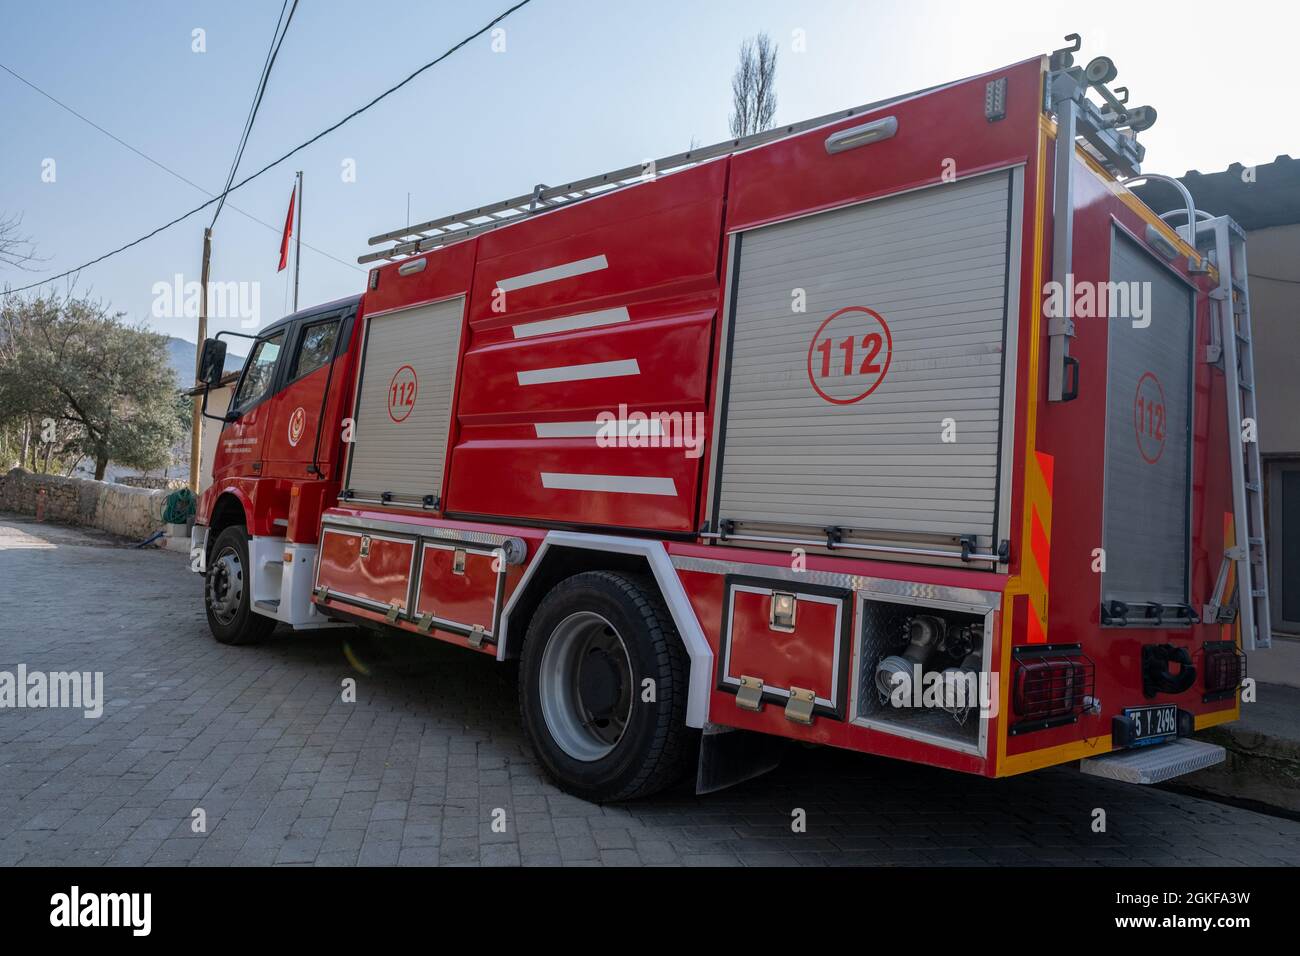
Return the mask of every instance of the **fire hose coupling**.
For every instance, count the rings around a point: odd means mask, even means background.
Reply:
[[[901,654],[884,657],[877,666],[875,681],[877,689],[884,697],[890,696],[899,683],[912,681],[915,667],[923,671],[932,653],[946,634],[947,624],[943,619],[930,615],[917,615],[908,623],[908,644]]]
[[[1145,645],[1142,649],[1142,678],[1144,695],[1149,698],[1155,697],[1158,693],[1179,694],[1189,690],[1196,678],[1197,672],[1188,649],[1171,644]],[[1176,673],[1169,668],[1175,664],[1179,667]]]

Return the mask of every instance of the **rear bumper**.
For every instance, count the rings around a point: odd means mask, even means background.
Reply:
[[[1225,760],[1227,751],[1221,746],[1189,738],[1177,738],[1164,744],[1121,751],[1081,760],[1079,770],[1088,774],[1124,782],[1147,785],[1160,783],[1185,774],[1217,765]]]

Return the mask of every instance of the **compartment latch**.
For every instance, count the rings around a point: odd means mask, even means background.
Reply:
[[[794,633],[798,599],[794,593],[776,591],[772,593],[770,600],[769,621],[769,629],[789,633]]]

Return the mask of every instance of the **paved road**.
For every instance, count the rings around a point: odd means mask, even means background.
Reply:
[[[372,637],[347,629],[307,639],[286,634],[256,648],[226,648],[210,639],[202,614],[200,583],[177,554],[124,549],[105,537],[0,518],[0,671],[103,671],[105,707],[98,720],[69,709],[0,709],[0,865],[193,864],[550,864],[599,865],[924,864],[1175,865],[1300,863],[1300,824],[1194,798],[1101,781],[1063,769],[997,782],[828,750],[799,749],[778,771],[742,787],[702,799],[682,792],[620,807],[596,807],[562,794],[543,779],[518,729],[513,669],[436,642]],[[341,701],[341,680],[357,679],[357,702]],[[1093,808],[1107,811],[1107,833],[1091,832]],[[794,809],[807,811],[807,832],[791,832]],[[206,833],[192,832],[195,809],[206,814]],[[504,810],[504,832],[492,826],[497,809]]]

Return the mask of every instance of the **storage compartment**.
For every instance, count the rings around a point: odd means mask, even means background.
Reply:
[[[479,627],[487,638],[494,638],[505,578],[505,561],[499,557],[499,552],[470,549],[459,543],[425,543],[422,547],[422,556],[413,617],[425,628],[449,627],[469,632]]]
[[[988,636],[988,615],[890,601],[862,599],[859,609],[855,723],[895,734],[981,754],[986,734],[980,705],[995,709],[998,703],[997,688],[993,685],[988,664],[991,651]]]
[[[793,693],[812,691],[810,714],[843,719],[847,685],[850,608],[850,591],[745,577],[728,576],[723,614],[721,651],[719,655],[719,688],[736,693],[738,706],[751,710],[768,703],[787,705]]]
[[[353,501],[431,509],[439,507],[464,309],[464,297],[460,297],[368,317],[358,398],[344,497]]]
[[[1014,380],[1014,355],[1005,354],[1016,338],[1015,303],[1008,284],[1018,281],[1018,249],[1019,171],[1010,169],[747,230],[734,237],[733,281],[724,356],[727,383],[720,409],[717,474],[711,511],[715,530],[826,541],[830,528],[843,543],[894,548],[893,555],[931,559],[996,552],[1006,532],[1004,418]]]
[[[408,602],[415,552],[415,539],[335,528],[326,526],[322,532],[315,587],[322,602],[350,604],[388,615],[402,616]],[[327,595],[319,589],[328,589]]]

